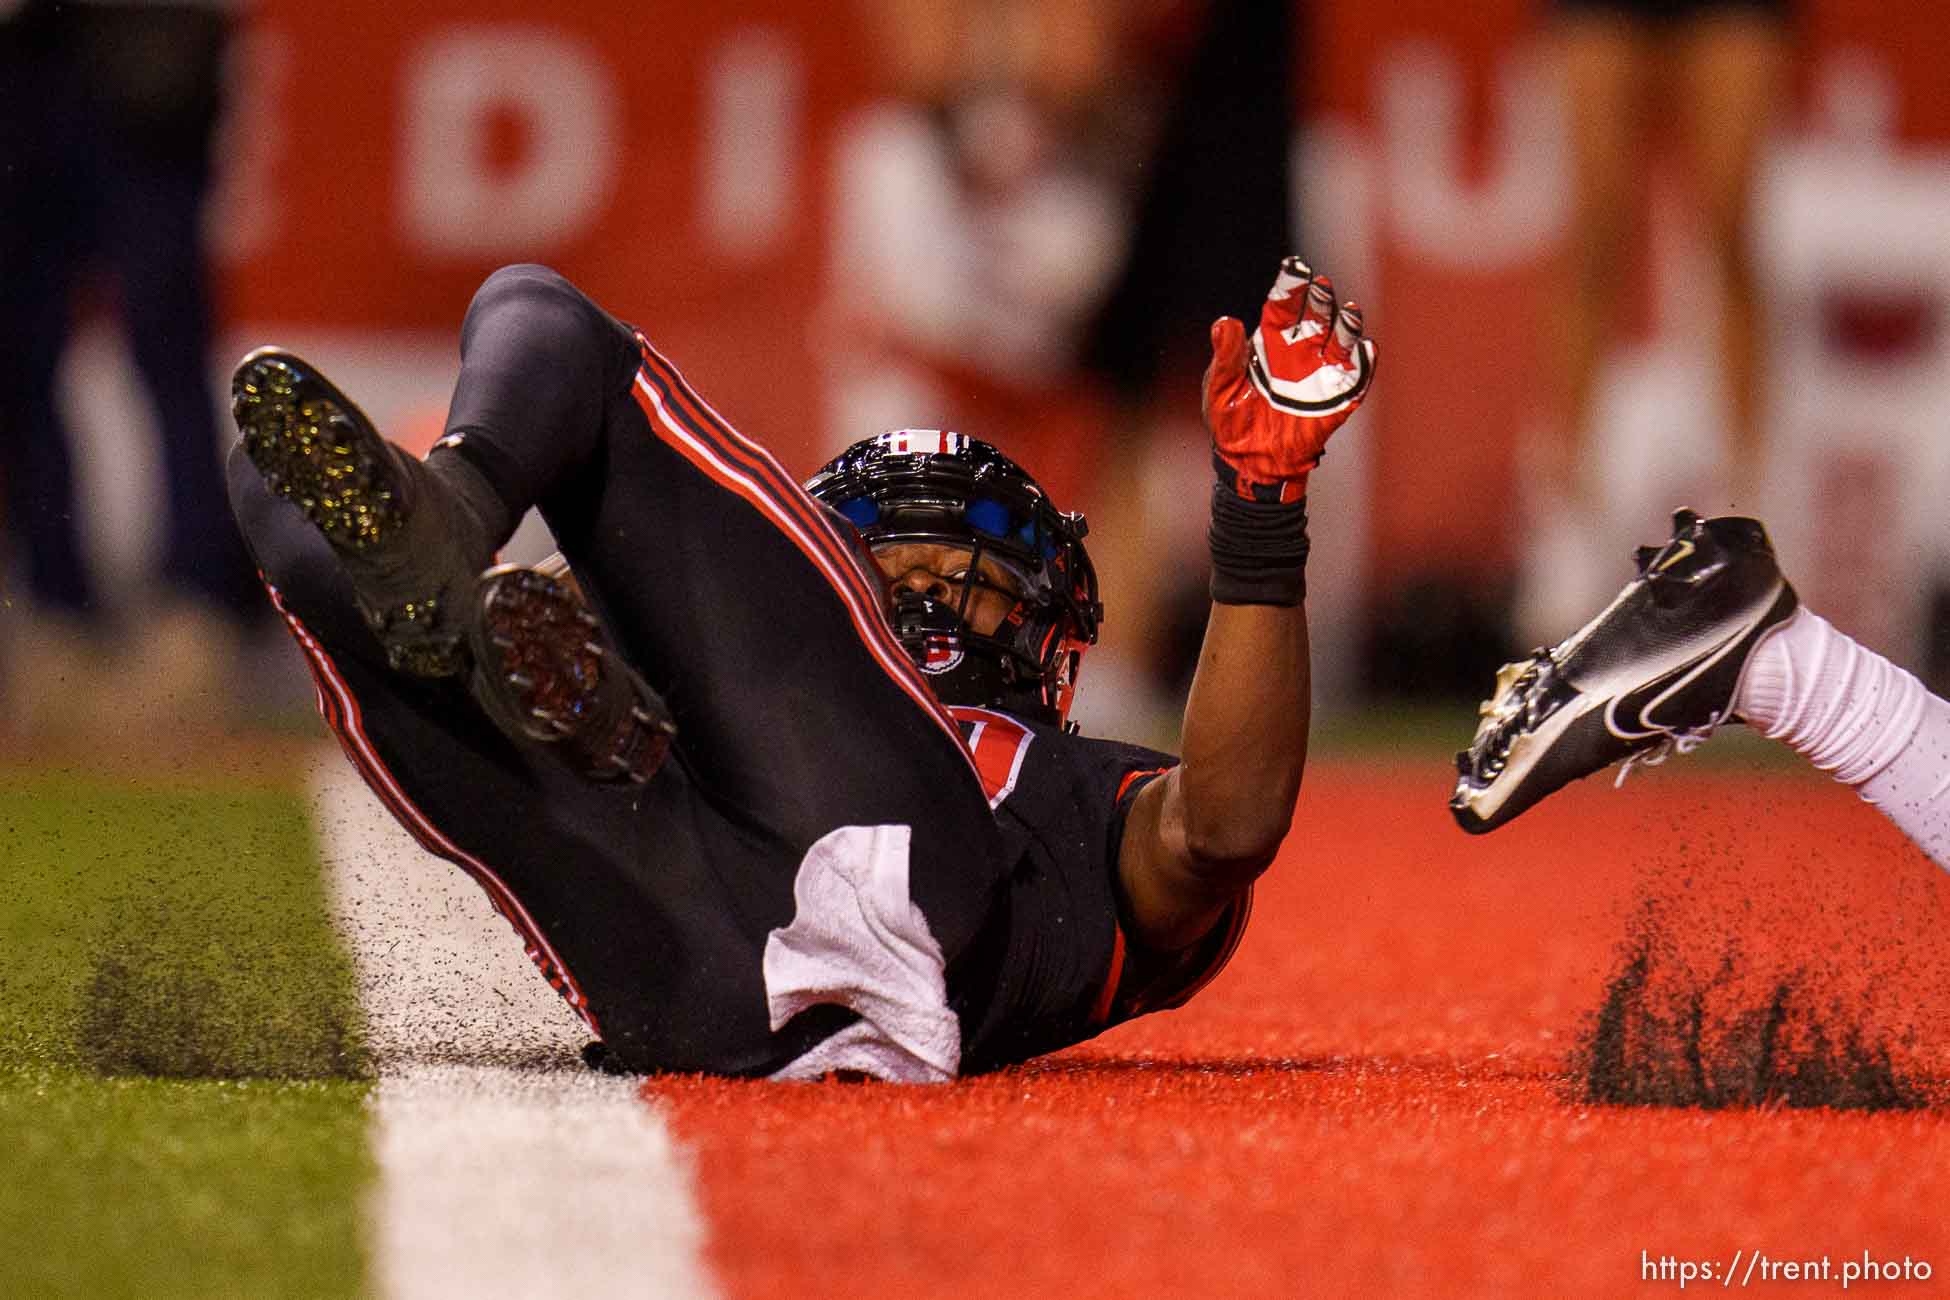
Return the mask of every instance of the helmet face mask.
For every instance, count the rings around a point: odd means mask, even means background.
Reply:
[[[1101,612],[1094,569],[1081,542],[1088,528],[1081,515],[1058,512],[1030,475],[990,445],[954,432],[903,430],[856,442],[807,482],[808,492],[846,519],[876,553],[902,545],[951,547],[967,554],[966,572],[958,581],[941,574],[952,595],[947,601],[909,587],[895,591],[892,602],[893,630],[944,702],[998,708],[1056,724],[1066,717],[1082,652],[1095,641]],[[1014,603],[992,633],[978,632],[967,621],[972,602],[983,587],[1004,591]]]
[[[1029,578],[1015,566],[999,560],[981,547],[948,546],[941,543],[882,542],[871,548],[880,575],[893,584],[893,598],[920,595],[946,606],[974,631],[995,636],[999,626],[1032,587]]]

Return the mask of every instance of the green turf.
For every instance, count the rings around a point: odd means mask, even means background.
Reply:
[[[358,1208],[371,1173],[364,1143],[364,1066],[350,969],[332,938],[302,802],[295,793],[176,791],[47,778],[0,786],[0,1227],[0,1296],[352,1296],[362,1291]]]

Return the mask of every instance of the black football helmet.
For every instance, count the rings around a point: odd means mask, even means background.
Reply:
[[[959,595],[952,603],[909,589],[897,590],[890,604],[896,637],[945,703],[995,708],[1057,725],[1066,720],[1083,651],[1096,641],[1102,610],[1094,568],[1082,543],[1088,527],[1082,514],[1059,512],[1030,475],[992,445],[958,433],[912,429],[889,432],[854,443],[806,482],[807,491],[853,526],[870,549],[899,544],[938,544],[965,548],[972,553]],[[974,632],[965,617],[985,559],[1009,573],[1016,602],[993,636]]]

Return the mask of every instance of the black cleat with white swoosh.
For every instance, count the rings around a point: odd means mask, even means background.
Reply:
[[[1449,807],[1464,830],[1481,834],[1502,825],[1566,784],[1623,759],[1657,763],[1673,750],[1688,751],[1731,717],[1735,694],[1755,645],[1794,612],[1798,598],[1781,574],[1760,521],[1739,516],[1704,519],[1684,508],[1674,514],[1672,538],[1663,546],[1639,548],[1638,575],[1599,615],[1561,644],[1501,669],[1470,747],[1457,756],[1459,776]]]

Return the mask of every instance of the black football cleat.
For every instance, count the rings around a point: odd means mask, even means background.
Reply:
[[[465,616],[478,575],[493,559],[494,544],[475,517],[419,460],[383,439],[360,409],[306,361],[278,348],[261,348],[244,357],[232,377],[232,410],[246,453],[271,491],[295,504],[332,547],[351,578],[359,611],[395,670],[422,677],[451,677],[466,669]]]
[[[648,783],[662,764],[676,730],[666,703],[617,653],[600,620],[565,583],[537,569],[504,564],[482,574],[468,636],[474,667],[469,687],[486,712],[506,734],[548,747],[577,771],[592,779]]]
[[[1704,519],[1684,508],[1674,514],[1672,538],[1663,546],[1639,548],[1638,575],[1600,614],[1561,644],[1501,669],[1469,749],[1457,755],[1459,775],[1449,807],[1465,832],[1485,833],[1511,820],[1562,786],[1622,760],[1653,763],[1698,745],[1732,715],[1733,700],[1755,646],[1796,610],[1797,596],[1781,575],[1762,524],[1746,517]]]

